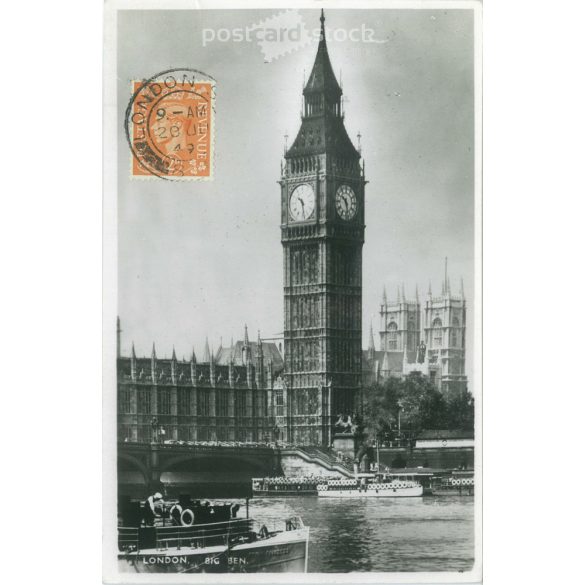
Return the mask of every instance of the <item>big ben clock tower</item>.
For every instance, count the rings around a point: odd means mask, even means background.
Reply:
[[[281,224],[284,261],[284,325],[285,381],[287,390],[288,439],[297,444],[329,445],[334,431],[333,426],[339,415],[353,415],[357,406],[356,401],[361,384],[362,304],[362,248],[364,240],[364,187],[366,183],[359,153],[353,145],[344,127],[341,96],[342,90],[335,77],[328,53],[322,11],[320,40],[314,65],[303,92],[303,110],[301,126],[296,138],[287,152],[281,180]]]

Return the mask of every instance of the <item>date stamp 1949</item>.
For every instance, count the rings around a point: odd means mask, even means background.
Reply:
[[[215,91],[214,80],[201,72],[189,69],[176,69],[163,72],[146,81],[133,81],[132,86],[132,98],[127,108],[125,124],[126,136],[132,152],[131,177],[155,177],[178,180],[208,180],[213,178],[214,95]]]

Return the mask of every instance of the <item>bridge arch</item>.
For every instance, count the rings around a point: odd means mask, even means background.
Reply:
[[[143,462],[137,457],[123,452],[118,452],[118,473],[122,472],[127,470],[120,470],[120,462],[123,461],[129,464],[131,468],[126,471],[139,471],[142,477],[144,485],[149,485],[149,471],[147,465]]]

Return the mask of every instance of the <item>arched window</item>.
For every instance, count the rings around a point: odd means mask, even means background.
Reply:
[[[415,323],[413,318],[409,318],[407,325],[407,348],[409,351],[413,351],[416,345],[415,341]]]
[[[388,333],[387,337],[388,341],[388,350],[397,350],[397,325],[395,322],[391,322],[388,326]]]
[[[432,342],[434,348],[442,346],[442,339],[443,335],[442,330],[442,324],[441,319],[437,318],[432,322]]]
[[[460,344],[458,341],[460,337],[459,332],[460,323],[457,317],[454,317],[452,321],[452,327],[450,337],[450,347],[456,347]]]

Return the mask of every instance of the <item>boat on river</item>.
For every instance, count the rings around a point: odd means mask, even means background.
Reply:
[[[399,478],[389,476],[384,474],[366,473],[360,473],[354,478],[338,479],[326,481],[317,485],[317,493],[319,497],[350,498],[373,497],[419,497],[423,495],[423,486],[417,481],[413,479]]]
[[[198,502],[177,502],[165,502],[165,509],[152,526],[145,525],[140,512],[135,506],[134,512],[121,519],[118,529],[118,561],[120,571],[140,573],[202,573],[255,572],[307,572],[309,530],[297,516],[283,521],[280,528],[263,525],[258,528],[256,522],[249,517],[237,518],[239,504],[202,505]],[[136,503],[143,509],[143,504]]]
[[[341,476],[329,476],[331,477],[316,476],[288,477],[281,476],[277,477],[252,478],[252,492],[253,496],[262,497],[276,497],[317,495],[317,485],[323,482],[339,478]]]

